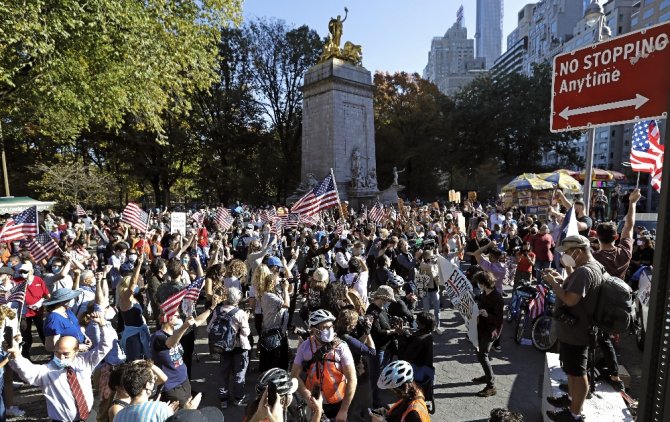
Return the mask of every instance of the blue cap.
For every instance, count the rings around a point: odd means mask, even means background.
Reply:
[[[272,256],[268,258],[267,262],[267,266],[270,267],[282,267],[282,265],[281,261],[278,257],[274,256]]]

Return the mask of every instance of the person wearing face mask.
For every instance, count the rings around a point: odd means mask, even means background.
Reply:
[[[374,381],[378,378],[382,368],[390,358],[387,352],[395,339],[397,335],[396,330],[391,326],[390,317],[387,310],[389,305],[396,300],[392,287],[386,286],[380,286],[375,292],[373,296],[373,301],[368,307],[366,311],[366,316],[369,315],[372,319],[371,335],[376,346],[377,355],[369,360],[369,374],[372,387],[372,399],[373,407],[377,408],[382,405],[381,393],[378,388],[375,388]]]
[[[535,269],[537,279],[540,279],[542,275],[542,271],[550,267],[553,260],[554,259],[552,250],[555,246],[553,238],[549,232],[549,228],[546,224],[540,225],[540,227],[537,235],[533,236],[531,240],[531,247],[536,256]]]
[[[70,273],[71,266],[69,260],[59,257],[56,257],[52,259],[50,267],[52,272],[43,276],[44,280],[50,292],[52,292],[60,288],[64,288],[73,289],[73,280],[69,273]]]
[[[481,365],[484,372],[484,376],[474,378],[473,382],[486,384],[485,388],[476,394],[480,397],[487,397],[495,395],[497,392],[494,384],[495,378],[489,358],[489,353],[495,342],[499,337],[502,329],[504,301],[499,291],[496,290],[495,286],[497,282],[496,277],[490,271],[480,271],[473,276],[473,282],[477,284],[482,292],[482,297],[479,303],[479,314],[477,318],[478,344],[477,357]]]
[[[592,319],[597,303],[596,287],[605,269],[592,256],[589,239],[581,235],[567,236],[556,250],[564,253],[561,257],[561,264],[568,269],[568,276],[565,280],[556,270],[548,270],[543,273],[543,280],[548,283],[556,295],[556,302],[554,311],[562,368],[568,377],[568,394],[558,398],[548,397],[547,401],[553,406],[562,410],[554,412],[548,411],[546,416],[555,421],[578,421],[583,420],[581,413],[583,404],[588,394],[589,386],[587,375],[588,346],[595,343]]]
[[[351,242],[346,238],[341,238],[335,248],[335,275],[338,279],[348,273],[349,261],[352,256],[350,249],[351,249]]]
[[[53,351],[53,359],[46,364],[36,365],[20,355],[19,350],[19,340],[15,339],[11,347],[7,351],[10,357],[10,366],[26,383],[38,387],[42,390],[47,402],[46,406],[49,419],[60,421],[75,421],[86,420],[91,412],[94,400],[91,382],[92,372],[110,350],[115,336],[114,330],[101,313],[93,313],[90,318],[101,327],[101,341],[87,352],[77,352],[81,349],[77,337],[67,336],[61,336],[55,344]]]
[[[30,262],[26,262],[19,265],[16,274],[15,283],[27,283],[24,305],[22,309],[23,314],[20,323],[20,331],[24,341],[24,345],[21,351],[22,356],[26,358],[30,358],[30,351],[32,343],[32,325],[35,325],[39,336],[43,343],[45,340],[43,328],[44,326],[42,308],[44,299],[49,299],[51,296],[43,279],[33,274],[33,267]]]
[[[136,295],[140,293],[140,270],[144,259],[143,255],[136,263],[133,273],[124,277],[117,290],[118,296],[118,307],[123,323],[123,330],[120,343],[129,361],[150,357],[149,342],[150,335],[149,329],[143,314],[143,307],[137,299]]]
[[[470,258],[470,265],[477,265],[477,260],[475,256],[475,252],[481,248],[485,247],[492,241],[488,238],[484,229],[480,227],[476,230],[474,238],[469,240],[466,245],[465,252],[465,256]]]
[[[337,338],[334,328],[335,317],[329,312],[325,310],[318,310],[310,313],[309,322],[311,336],[298,347],[290,375],[298,380],[298,390],[313,411],[317,411],[318,404],[312,395],[318,389],[323,397],[323,412],[325,416],[338,422],[345,422],[355,393],[357,382],[356,372],[353,357],[347,343]]]
[[[53,351],[56,343],[61,336],[68,336],[75,337],[79,343],[80,351],[85,351],[89,349],[91,345],[90,340],[86,337],[81,328],[77,317],[72,310],[71,307],[81,292],[65,288],[55,290],[49,301],[44,302],[47,315],[44,321],[45,349],[50,352]]]

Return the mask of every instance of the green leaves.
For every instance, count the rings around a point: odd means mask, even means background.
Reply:
[[[198,89],[207,89],[216,79],[217,48],[221,29],[226,26],[239,23],[241,0],[176,1],[154,0],[90,0],[86,2],[67,0],[8,0],[0,4],[0,84],[0,115],[8,124],[19,128],[19,133],[27,129],[58,141],[70,141],[93,123],[113,129],[119,128],[128,114],[139,127],[161,133],[164,111],[186,112],[190,109],[188,95]]]

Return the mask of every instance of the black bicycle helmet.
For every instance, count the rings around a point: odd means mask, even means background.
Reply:
[[[266,387],[270,384],[274,384],[277,388],[277,393],[280,395],[289,395],[294,393],[298,388],[298,381],[290,376],[288,372],[279,368],[273,368],[268,370],[262,374],[255,389],[258,394],[262,394]]]

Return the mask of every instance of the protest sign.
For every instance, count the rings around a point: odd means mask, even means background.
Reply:
[[[474,300],[472,284],[465,276],[458,267],[442,256],[438,256],[438,262],[439,274],[442,282],[446,289],[446,293],[450,300],[454,306],[464,318],[468,331],[468,339],[472,342],[475,347],[478,347],[477,330],[477,319],[479,312],[478,307]]]
[[[183,237],[186,233],[186,213],[182,212],[172,212],[171,215],[171,226],[170,224],[171,233],[180,233]]]

